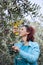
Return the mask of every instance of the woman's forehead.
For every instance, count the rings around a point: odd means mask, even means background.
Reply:
[[[25,29],[25,26],[21,26],[23,27],[20,27],[20,29]]]

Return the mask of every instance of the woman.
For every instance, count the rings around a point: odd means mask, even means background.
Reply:
[[[18,54],[14,54],[16,55],[14,59],[16,60],[14,62],[16,63],[13,65],[37,65],[37,61],[39,57],[40,51],[39,46],[37,42],[34,42],[34,35],[35,31],[33,27],[25,25],[23,25],[20,30],[19,33],[20,37],[21,36],[22,39],[23,40],[17,43],[13,46],[12,45],[13,50]],[[13,32],[15,33],[17,30],[14,29]]]

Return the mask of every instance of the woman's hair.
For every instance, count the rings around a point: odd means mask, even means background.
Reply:
[[[34,41],[34,38],[35,30],[32,26],[24,25],[26,28],[27,32],[29,32],[29,34],[27,36],[27,41]]]

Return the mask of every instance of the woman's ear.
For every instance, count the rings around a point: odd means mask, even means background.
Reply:
[[[30,32],[27,32],[27,34],[30,34]]]

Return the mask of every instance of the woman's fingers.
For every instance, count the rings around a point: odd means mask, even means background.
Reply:
[[[16,46],[12,46],[12,48],[14,51],[15,52],[16,52],[15,47]]]
[[[15,29],[13,29],[13,33],[16,33],[18,31]]]
[[[12,49],[16,52],[20,51],[19,50],[19,48],[15,46],[12,46]]]
[[[18,27],[14,27],[13,29],[13,33],[15,33],[19,34],[19,28]]]
[[[12,49],[15,50],[15,46],[12,46]]]

